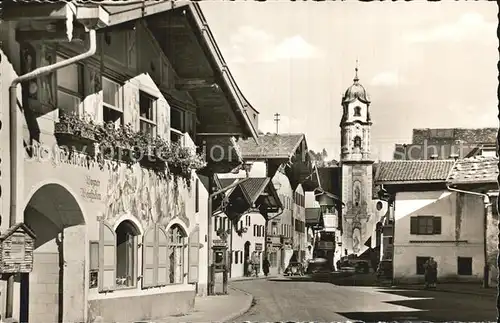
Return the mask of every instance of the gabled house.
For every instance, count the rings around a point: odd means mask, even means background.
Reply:
[[[482,281],[485,261],[484,249],[485,237],[485,206],[481,189],[494,189],[495,184],[491,182],[491,175],[485,176],[487,184],[481,184],[480,177],[491,172],[474,162],[478,177],[467,175],[465,169],[470,160],[418,160],[414,161],[395,161],[379,163],[374,181],[390,204],[389,213],[383,224],[382,233],[382,260],[393,261],[393,278],[395,283],[412,282],[423,282],[424,272],[423,264],[431,256],[438,262],[438,281]],[[475,192],[469,190],[464,186],[460,187],[460,179],[470,178],[469,184],[479,189]]]
[[[207,200],[212,188],[206,176],[196,173],[194,168],[206,175],[233,169],[242,160],[210,155],[215,141],[223,143],[219,150],[233,150],[236,138],[257,138],[255,127],[247,114],[256,112],[244,98],[227,68],[198,4],[187,2],[144,1],[140,3],[117,5],[101,5],[94,3],[53,1],[49,4],[3,1],[2,5],[0,81],[1,98],[7,98],[12,81],[20,83],[11,101],[18,103],[1,113],[2,159],[2,214],[8,214],[10,193],[14,194],[10,221],[2,221],[2,233],[16,222],[24,222],[36,233],[33,272],[19,283],[11,279],[7,283],[2,316],[32,322],[134,321],[151,320],[187,312],[193,305],[195,293],[205,293],[207,284],[208,248],[203,238],[207,233]],[[183,167],[159,158],[137,157],[132,149],[138,145],[151,145],[158,148],[169,146],[198,162],[195,168]],[[194,145],[204,154],[206,164],[194,159]],[[21,118],[8,118],[8,113],[18,113]],[[5,143],[12,138],[12,152]],[[141,146],[140,153],[152,151]],[[29,286],[29,302],[25,292]]]
[[[286,250],[293,250],[292,256],[298,261],[304,260],[307,244],[305,221],[305,196],[304,189],[301,185],[312,172],[312,165],[308,150],[305,134],[268,134],[259,135],[258,144],[251,140],[239,140],[237,143],[240,148],[244,161],[250,168],[249,177],[267,177],[271,178],[283,205],[283,210],[271,215],[267,230],[267,246],[268,254],[271,264],[270,273],[278,273],[286,269],[285,256]]]
[[[223,223],[222,229],[216,224],[214,224],[215,236],[223,232],[229,233],[229,258],[230,277],[241,277],[248,274],[248,259],[260,259],[260,272],[262,275],[262,265],[266,249],[266,224],[270,217],[270,214],[274,214],[283,208],[283,206],[270,178],[264,177],[253,177],[241,183],[233,189],[228,192],[227,197],[228,203],[224,210],[226,212],[218,214],[214,217],[214,221],[218,221]],[[224,178],[219,180],[221,188],[227,187],[235,181],[234,179]]]

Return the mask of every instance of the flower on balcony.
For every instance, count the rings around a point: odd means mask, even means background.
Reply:
[[[55,133],[69,133],[73,135],[91,139],[98,142],[100,152],[97,156],[98,161],[102,163],[106,159],[118,159],[130,165],[139,162],[146,167],[165,173],[165,166],[168,165],[168,173],[172,174],[175,178],[180,177],[185,179],[188,186],[191,178],[191,171],[200,169],[206,166],[204,158],[200,155],[196,153],[195,149],[185,147],[178,143],[171,143],[159,136],[153,136],[148,133],[135,131],[132,126],[128,124],[122,127],[116,127],[114,123],[110,122],[105,124],[97,124],[88,116],[79,117],[77,114],[63,114],[56,126]]]

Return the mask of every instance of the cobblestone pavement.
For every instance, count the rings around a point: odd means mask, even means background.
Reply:
[[[255,304],[248,312],[237,319],[238,322],[251,321],[256,322],[275,321],[320,321],[325,322],[355,320],[360,320],[366,322],[391,321],[407,321],[411,320],[420,321],[496,321],[497,316],[496,303],[496,297],[493,293],[482,297],[469,294],[420,290],[407,290],[392,288],[367,287],[357,286],[339,286],[324,282],[315,282],[305,279],[296,280],[281,278],[276,278],[265,280],[243,281],[232,282],[231,285],[253,294]]]

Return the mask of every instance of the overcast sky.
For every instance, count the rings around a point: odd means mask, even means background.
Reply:
[[[260,113],[259,128],[265,132],[275,132],[273,113],[281,113],[280,132],[305,133],[310,148],[317,150],[326,148],[331,158],[338,158],[340,141],[341,96],[352,83],[356,59],[359,59],[359,79],[371,97],[372,135],[372,150],[376,158],[391,160],[395,143],[411,143],[412,128],[443,127],[498,127],[497,86],[498,39],[496,34],[498,6],[495,2],[394,2],[296,2],[282,1],[254,2],[202,1],[201,5],[211,29],[235,79],[245,96]]]

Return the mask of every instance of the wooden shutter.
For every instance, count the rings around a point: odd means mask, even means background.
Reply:
[[[168,274],[169,270],[168,265],[169,265],[168,260],[168,236],[166,232],[163,228],[159,226],[158,229],[158,250],[157,257],[158,261],[157,280],[157,285],[162,286],[168,284]]]
[[[157,135],[166,140],[170,141],[170,108],[167,102],[164,98],[161,97],[157,99]]]
[[[123,86],[124,108],[124,114],[123,116],[124,120],[124,124],[130,124],[135,131],[139,131],[140,127],[140,123],[139,114],[140,114],[139,107],[139,87],[135,83],[128,81]]]
[[[200,247],[199,236],[199,226],[196,226],[194,230],[191,233],[189,238],[188,261],[189,259],[188,268],[188,283],[197,283],[199,279],[198,280],[199,274],[199,251]]]
[[[410,217],[410,234],[418,234],[418,218],[416,217]]]
[[[99,292],[105,292],[114,290],[116,281],[116,239],[114,230],[107,224],[104,221],[100,221],[99,256]]]
[[[143,237],[143,241],[142,282],[142,288],[148,288],[156,286],[156,275],[155,271],[156,265],[155,244],[155,235],[156,231],[154,226],[147,229]]]
[[[195,212],[199,212],[199,179],[196,179],[195,184]]]
[[[441,217],[433,217],[433,233],[436,234],[441,234]]]

